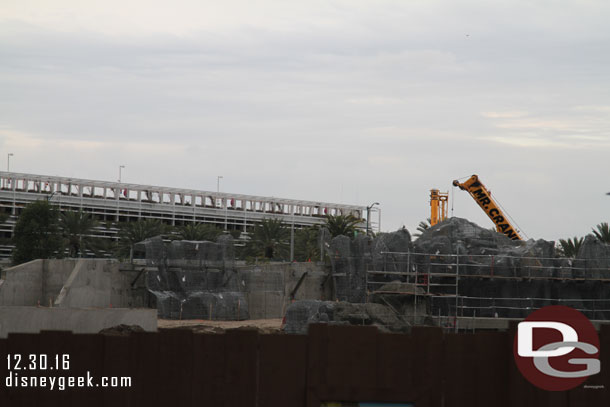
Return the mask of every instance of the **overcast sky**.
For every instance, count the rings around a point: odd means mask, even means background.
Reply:
[[[57,0],[51,1],[1,0],[0,15],[0,165],[6,166],[6,154],[12,151],[11,171],[116,181],[120,164],[125,182],[215,190],[217,176],[222,174],[221,191],[365,205],[378,201],[382,209],[382,230],[394,230],[404,225],[411,231],[429,215],[429,189],[451,190],[451,180],[476,173],[530,238],[556,239],[588,234],[593,226],[610,218],[610,99],[610,2],[604,1],[364,1],[247,1]],[[455,190],[452,213],[489,228],[493,225],[465,191]]]

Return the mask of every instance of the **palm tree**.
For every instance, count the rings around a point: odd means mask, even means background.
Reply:
[[[196,223],[191,223],[181,227],[178,231],[178,235],[181,240],[204,241],[216,241],[217,237],[222,234],[222,230],[215,226],[211,224]]]
[[[278,219],[263,219],[260,223],[256,224],[252,232],[252,237],[249,243],[249,254],[255,257],[264,257],[270,259],[287,257],[287,252],[290,235],[290,231],[282,221]]]
[[[418,227],[417,226],[418,233],[414,233],[414,235],[412,236],[419,237],[424,232],[428,229],[430,228],[431,218],[427,218],[426,221],[420,221]]]
[[[134,245],[149,238],[169,233],[171,228],[157,219],[146,219],[125,223],[119,226],[120,230],[118,235],[119,239],[116,255],[120,258],[125,258],[129,256]]]
[[[357,226],[363,221],[350,214],[348,215],[336,215],[338,216],[327,215],[325,216],[326,220],[326,227],[330,233],[332,237],[335,237],[341,235],[352,237],[357,233],[358,227]]]
[[[596,226],[596,229],[592,229],[595,236],[601,242],[610,244],[610,228],[608,223],[606,222],[602,222]]]
[[[576,257],[584,240],[584,238],[573,237],[575,238],[568,238],[567,240],[561,239],[559,241],[559,252],[566,257],[572,257],[570,258]]]
[[[295,232],[295,259],[299,261],[309,261],[319,259],[320,255],[319,248],[319,227],[306,227]]]
[[[15,247],[12,253],[13,264],[17,265],[35,259],[46,259],[54,257],[61,257],[61,236],[59,232],[58,223],[59,214],[56,207],[52,206],[47,200],[38,200],[27,205],[20,214],[13,230],[12,241]]]
[[[89,250],[97,253],[101,246],[98,238],[92,236],[93,229],[100,225],[88,214],[80,211],[68,211],[61,214],[59,220],[59,225],[61,232],[64,247],[68,249],[69,256],[74,257],[81,256],[83,252]]]

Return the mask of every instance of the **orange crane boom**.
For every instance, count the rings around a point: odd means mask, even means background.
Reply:
[[[519,234],[509,221],[500,208],[492,198],[490,193],[475,174],[463,183],[461,183],[457,180],[453,180],[453,185],[468,192],[488,216],[494,223],[498,232],[504,234],[512,240],[523,240]]]

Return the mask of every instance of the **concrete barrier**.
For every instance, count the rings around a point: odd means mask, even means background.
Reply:
[[[292,301],[290,294],[294,291],[302,276],[306,274],[295,293],[294,299],[313,299],[324,300],[330,298],[330,284],[323,285],[327,274],[323,264],[308,263],[273,263],[238,267],[238,279],[240,287],[245,293],[248,303],[249,314],[251,319],[282,318],[287,307]]]
[[[88,307],[110,307],[125,308],[129,307],[129,281],[126,274],[119,271],[119,262],[111,259],[80,259],[76,263],[69,276],[65,281],[55,301],[54,306],[73,308]]]
[[[71,308],[90,307],[110,307],[119,308],[144,307],[148,305],[148,297],[143,281],[136,283],[141,271],[133,267],[126,269],[121,269],[121,265],[117,260],[109,259],[39,259],[3,270],[0,282],[0,306],[48,306],[52,305]]]
[[[2,283],[0,286],[0,305],[28,305],[33,306],[43,301],[43,296],[42,283],[43,279],[42,272],[43,260],[34,260],[29,262],[13,267],[7,269],[2,272]]]
[[[38,333],[42,330],[51,330],[70,331],[74,333],[97,333],[101,330],[122,324],[131,325],[137,325],[148,331],[157,331],[157,309],[149,309],[105,308],[101,309],[87,308],[54,308],[19,306],[0,306],[0,338],[6,338],[9,333]]]

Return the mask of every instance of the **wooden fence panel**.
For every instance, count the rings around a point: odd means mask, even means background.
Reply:
[[[161,331],[159,335],[159,364],[160,368],[159,375],[159,395],[158,404],[176,407],[187,407],[192,405],[192,391],[191,387],[193,383],[192,369],[193,363],[193,335],[191,330],[177,330]]]
[[[441,404],[442,396],[441,386],[442,374],[441,375],[443,360],[442,356],[443,338],[443,331],[439,328],[415,327],[412,330],[415,352],[413,360],[413,369],[419,373],[413,376],[413,387],[420,390],[419,397],[414,401],[418,407],[437,406]]]
[[[369,399],[376,386],[375,366],[377,348],[376,341],[378,332],[376,328],[370,327],[330,326],[317,326],[310,330],[310,340],[314,346],[310,346],[309,359],[319,359],[312,364],[317,371],[314,375],[314,381],[310,386],[310,391],[314,392],[316,396],[310,401],[310,405],[318,400],[335,401],[355,401]],[[320,338],[316,338],[319,334]]]
[[[225,379],[226,355],[226,344],[225,335],[199,334],[193,335],[193,363],[192,394],[193,406],[216,406],[221,407],[225,406],[225,396],[228,390]],[[234,389],[231,391],[239,391],[239,389]]]
[[[64,331],[44,331],[39,334],[40,340],[38,348],[31,351],[48,355],[49,359],[53,359],[53,371],[48,371],[48,375],[57,378],[61,376],[70,376],[72,368],[71,363],[74,356],[73,351],[72,333]],[[44,391],[44,405],[57,406],[61,406],[70,405],[71,399],[70,391],[60,391],[56,389]],[[64,357],[67,357],[67,371],[63,367]]]
[[[307,372],[307,388],[306,405],[309,407],[320,407],[321,402],[319,393],[321,387],[325,386],[326,382],[328,359],[328,325],[322,324],[311,324],[308,329],[308,349]]]
[[[509,340],[506,332],[484,332],[466,336],[473,344],[473,350],[470,361],[466,360],[463,362],[473,364],[475,369],[474,382],[476,391],[475,406],[486,407],[490,405],[501,407],[508,405],[508,396],[509,364],[514,363],[514,359],[511,352],[509,352]]]
[[[104,348],[104,339],[102,335],[94,334],[80,334],[78,335],[71,335],[66,339],[70,341],[68,345],[70,350],[70,370],[64,374],[77,378],[84,377],[86,382],[87,376],[91,376],[94,387],[86,387],[88,383],[84,383],[85,387],[78,387],[66,390],[70,396],[71,405],[86,405],[89,407],[103,407],[103,393],[110,390],[102,387],[101,378],[103,376]]]
[[[5,386],[5,381],[8,375],[7,360],[8,353],[7,348],[7,339],[0,339],[0,379],[4,381],[0,383],[0,406],[8,406],[12,404],[10,404],[9,395],[7,389]]]
[[[131,376],[132,388],[80,388],[64,390],[4,388],[6,383],[0,383],[0,406],[142,406],[168,405],[173,407],[186,406],[242,407],[303,406],[319,407],[321,401],[352,401],[413,402],[417,407],[436,406],[538,406],[547,405],[573,407],[610,405],[610,325],[601,326],[600,339],[602,372],[569,392],[550,392],[539,389],[523,378],[513,359],[514,324],[508,332],[482,332],[474,334],[444,334],[438,328],[414,328],[409,335],[380,333],[372,327],[334,326],[320,324],[311,326],[309,336],[275,334],[262,336],[253,330],[231,330],[223,334],[194,334],[190,331],[176,330],[153,333],[133,333],[128,338],[96,335],[74,335],[64,332],[44,332],[40,334],[13,334],[0,342],[0,374],[4,380],[8,372],[6,354],[22,354],[22,368],[30,354],[47,354],[49,364],[54,366],[53,355],[69,355],[69,369],[16,371],[25,376],[86,376],[88,371],[97,382],[104,376]]]
[[[587,379],[584,384],[574,389],[569,391],[569,407],[575,407],[598,406],[610,406],[610,325],[602,325],[599,333],[600,345],[600,354],[601,372]]]
[[[513,353],[513,349],[517,325],[517,321],[510,324],[507,334],[508,336],[508,345],[506,351],[510,356],[509,370],[508,374],[509,378],[509,385],[508,396],[510,400],[509,406],[520,407],[527,407],[552,406],[563,407],[568,406],[568,401],[567,392],[551,392],[543,390],[535,386],[525,379],[519,370],[514,360]]]
[[[226,355],[225,377],[226,383],[225,406],[230,407],[241,407],[256,406],[258,394],[258,332],[255,330],[246,330],[236,329],[227,331],[225,335],[226,345],[225,351]]]
[[[444,359],[443,372],[443,397],[447,407],[458,406],[475,406],[476,394],[479,388],[474,380],[476,375],[477,364],[480,363],[473,339],[475,335],[453,334],[446,334],[444,337],[444,345],[442,350]]]
[[[258,407],[287,406],[301,407],[305,405],[307,370],[307,337],[299,335],[282,335],[275,334],[259,336],[259,399]]]
[[[103,363],[103,369],[102,373],[104,376],[131,377],[131,385],[134,386],[134,382],[139,378],[133,377],[134,372],[130,371],[130,341],[129,337],[123,336],[104,336]],[[109,389],[102,392],[103,407],[128,406],[131,392],[133,391],[133,387],[128,387],[124,388],[119,388]]]
[[[415,355],[418,351],[415,347],[415,342],[412,335],[392,334],[385,333],[377,335],[377,358],[375,367],[377,378],[377,387],[374,395],[374,399],[379,401],[396,402],[411,402],[421,397],[420,389],[415,388],[412,384],[419,373],[414,368]]]
[[[159,342],[159,337],[158,333],[139,332],[131,334],[129,350],[130,354],[129,365],[129,369],[133,376],[132,391],[130,394],[130,404],[134,406],[150,406],[157,405],[160,396],[159,391],[160,385]]]
[[[9,395],[13,396],[11,403],[16,406],[31,406],[40,405],[44,400],[44,392],[40,389],[36,388],[22,387],[22,380],[32,376],[40,376],[40,370],[30,370],[29,361],[29,354],[37,356],[41,337],[28,334],[8,334],[7,352],[11,357],[12,387],[8,389]]]

